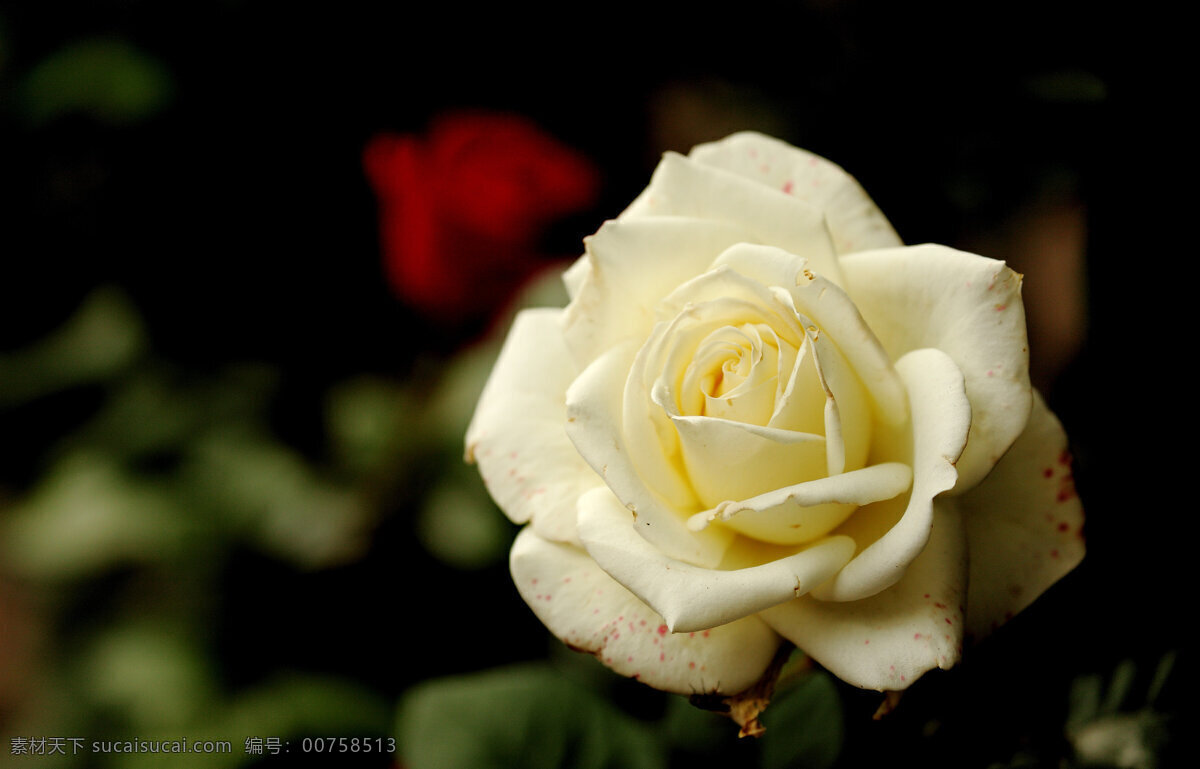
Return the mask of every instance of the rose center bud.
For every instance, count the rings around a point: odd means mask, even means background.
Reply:
[[[749,424],[765,425],[771,420],[779,388],[779,370],[789,371],[794,364],[797,354],[796,346],[779,338],[768,325],[747,323],[738,327],[724,326],[704,340],[684,375],[682,393],[690,396],[684,407],[684,413],[721,418]]]
[[[823,380],[816,342],[800,323],[771,323],[758,319],[735,324],[711,324],[703,334],[684,333],[675,339],[677,346],[670,358],[681,362],[684,350],[691,353],[674,389],[677,394],[673,420],[679,435],[683,466],[697,496],[704,507],[713,508],[724,502],[740,500],[862,466],[868,437],[858,429],[851,429],[853,446],[847,457],[840,415],[830,422],[828,382]],[[831,440],[838,466],[830,467]]]

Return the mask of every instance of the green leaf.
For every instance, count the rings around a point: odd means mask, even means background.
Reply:
[[[44,59],[30,71],[21,85],[21,104],[28,119],[36,125],[68,113],[83,112],[110,124],[129,124],[149,116],[160,110],[170,98],[173,88],[172,80],[167,70],[158,60],[120,39],[97,38],[85,40],[65,46]]]
[[[83,579],[112,567],[132,563],[155,563],[172,559],[187,549],[196,532],[180,501],[163,484],[131,474],[103,454],[81,451],[66,455],[46,473],[32,493],[9,511],[0,526],[0,552],[8,565],[22,575],[38,579]]]
[[[418,539],[426,550],[443,562],[462,570],[480,569],[504,561],[514,538],[514,528],[491,500],[475,468],[456,463],[445,468],[441,477],[427,495],[417,515],[416,526]]]
[[[47,394],[86,384],[111,380],[126,370],[144,354],[146,346],[146,334],[140,317],[130,300],[117,288],[106,286],[97,289],[84,300],[74,314],[57,329],[27,348],[0,354],[0,407],[16,406]]]
[[[660,769],[666,766],[664,748],[647,726],[629,717],[586,688],[544,664],[531,664],[424,682],[408,692],[401,703],[398,732],[404,765],[410,769],[551,769],[568,766],[577,769]]]
[[[833,680],[824,672],[812,671],[787,690],[777,692],[774,699],[760,718],[767,731],[761,739],[763,769],[826,769],[833,766],[840,752],[843,738],[843,727],[841,703]]]
[[[289,765],[285,760],[302,760],[302,738],[307,737],[383,738],[388,727],[389,709],[376,695],[358,685],[338,678],[301,673],[284,673],[242,693],[219,708],[211,708],[209,714],[186,727],[162,732],[148,730],[129,736],[135,739],[177,741],[184,735],[193,746],[200,741],[230,743],[220,752],[192,752],[162,755],[147,752],[112,754],[102,757],[103,769],[232,769],[254,765]],[[318,765],[353,766],[362,754],[346,753],[316,756],[326,762]],[[278,739],[278,748],[255,755],[247,752],[247,738]],[[378,758],[378,750],[371,758]]]

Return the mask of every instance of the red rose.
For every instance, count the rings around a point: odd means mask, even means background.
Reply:
[[[598,192],[598,171],[588,159],[547,134],[528,119],[514,115],[472,112],[447,114],[431,123],[426,136],[384,134],[372,138],[364,152],[364,169],[379,201],[381,245],[389,283],[401,299],[438,321],[466,321],[486,318],[505,303],[526,278],[546,264],[546,255],[539,253],[539,239],[554,220],[592,205]]]

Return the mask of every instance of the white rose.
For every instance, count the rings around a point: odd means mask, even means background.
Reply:
[[[1019,611],[1082,559],[1082,509],[1072,489],[1065,434],[1029,383],[1027,341],[1019,275],[997,261],[935,245],[905,246],[855,180],[828,161],[765,136],[744,133],[663,158],[647,189],[620,217],[586,240],[586,254],[564,275],[571,301],[565,309],[527,309],[515,321],[467,432],[467,450],[500,508],[523,528],[511,549],[511,572],[520,594],[554,634],[617,671],[661,689],[683,693],[740,693],[762,676],[785,638],[851,685],[878,690],[902,690],[927,670],[957,663],[966,637],[984,635]]]

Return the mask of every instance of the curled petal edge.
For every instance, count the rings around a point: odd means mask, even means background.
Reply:
[[[600,488],[586,493],[580,498],[578,525],[584,547],[600,567],[660,614],[672,633],[702,630],[729,623],[804,594],[833,575],[848,562],[854,551],[854,542],[848,536],[826,538],[791,556],[757,566],[728,571],[703,568],[668,557],[639,535],[628,511],[608,489]]]
[[[971,425],[971,407],[966,395],[962,373],[948,355],[934,348],[909,352],[896,363],[896,369],[907,387],[912,418],[913,450],[913,485],[908,503],[899,521],[880,537],[866,546],[835,577],[812,592],[813,597],[827,601],[855,601],[880,593],[900,580],[909,564],[919,555],[928,542],[933,522],[933,498],[954,486],[958,478],[955,464],[963,451]],[[854,518],[847,523],[854,527]]]
[[[775,490],[746,500],[725,502],[708,511],[693,515],[688,520],[689,530],[700,531],[715,521],[725,521],[743,512],[764,512],[785,508],[806,508],[830,503],[864,505],[892,498],[902,493],[910,487],[912,478],[911,468],[901,462],[884,463]]]
[[[755,684],[769,667],[782,639],[756,615],[700,632],[670,633],[658,614],[603,571],[587,553],[578,547],[544,540],[527,526],[517,536],[510,555],[510,570],[520,595],[549,630],[574,650],[590,654],[620,675],[628,676],[659,689],[686,695],[702,693],[736,694]]]

